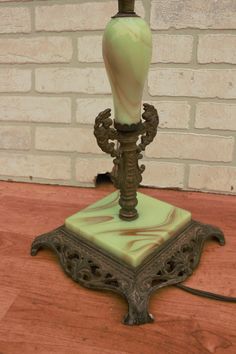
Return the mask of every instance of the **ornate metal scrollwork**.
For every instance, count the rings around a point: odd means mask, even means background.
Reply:
[[[144,121],[142,124],[141,138],[141,142],[138,147],[139,152],[140,151],[144,151],[147,146],[153,141],[157,133],[157,129],[159,124],[159,117],[156,108],[152,105],[146,103],[142,106],[144,106],[144,112],[142,115],[142,117]]]
[[[139,166],[138,160],[142,158],[142,153],[145,149],[153,140],[157,133],[157,128],[159,123],[159,119],[157,111],[154,106],[144,103],[144,112],[142,115],[143,121],[132,125],[123,125],[115,123],[116,130],[112,127],[113,123],[111,116],[111,110],[107,109],[99,114],[95,120],[94,133],[98,144],[101,149],[113,157],[114,167],[111,173],[112,180],[116,188],[120,189],[121,194],[120,201],[121,208],[120,215],[121,218],[127,220],[132,220],[138,217],[136,208],[137,203],[136,192],[142,180],[142,174],[145,169],[144,165]],[[141,143],[137,146],[137,142],[141,135]],[[116,149],[114,140],[118,140],[118,145]]]
[[[142,124],[141,138],[141,142],[138,146],[137,151],[138,155],[138,159],[142,159],[143,157],[142,153],[141,152],[145,151],[146,147],[153,141],[157,133],[157,129],[159,124],[159,118],[158,113],[155,107],[152,105],[146,103],[142,106],[144,106],[144,112],[142,115],[142,117],[144,121]],[[141,175],[145,170],[145,165],[141,164],[140,169]]]
[[[74,234],[63,226],[49,233],[43,235],[36,238],[32,245],[31,254],[35,256],[40,248],[50,248],[56,253],[63,269],[67,275],[80,284],[85,287],[93,289],[104,289],[113,291],[123,296],[128,301],[128,313],[124,319],[124,323],[130,325],[139,325],[153,321],[153,316],[149,314],[148,307],[149,298],[151,293],[163,287],[180,283],[189,277],[198,265],[199,263],[204,243],[208,238],[215,237],[222,246],[225,242],[223,233],[217,228],[194,221],[181,233],[166,243],[163,248],[158,249],[137,268],[132,268],[95,247],[88,243],[78,235]]]
[[[113,157],[117,157],[118,156],[118,152],[115,148],[115,143],[110,141],[112,141],[117,140],[118,136],[118,135],[117,131],[113,128],[112,129],[113,121],[110,117],[111,117],[111,109],[107,109],[102,112],[101,111],[95,120],[94,130],[94,134],[97,140],[98,145],[101,149],[103,151],[109,154]]]

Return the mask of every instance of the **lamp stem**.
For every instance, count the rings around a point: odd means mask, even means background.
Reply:
[[[135,209],[138,203],[137,196],[137,190],[142,180],[142,174],[145,168],[144,165],[139,166],[138,162],[142,157],[142,153],[153,140],[156,135],[159,121],[158,114],[154,106],[148,104],[144,104],[144,112],[142,115],[143,120],[136,124],[130,125],[125,125],[114,122],[115,130],[113,127],[113,121],[111,118],[111,110],[107,109],[99,114],[95,119],[94,134],[97,140],[99,147],[105,152],[111,155],[114,159],[114,167],[111,174],[111,177],[114,184],[120,191],[120,198],[119,203],[121,207],[119,215],[121,219],[129,221],[136,219],[138,216],[138,211]],[[119,143],[118,148],[115,148],[115,143],[116,139]],[[137,144],[140,137],[141,142]]]
[[[141,174],[142,172],[138,164],[137,142],[140,134],[140,128],[139,130],[128,132],[130,131],[122,131],[118,130],[118,140],[120,144],[119,150],[120,152],[120,157],[117,174],[117,185],[120,190],[120,196],[119,203],[121,207],[119,215],[121,219],[126,220],[133,220],[138,217],[138,213],[136,207],[138,203],[137,196],[137,190],[139,185],[142,180]],[[140,126],[141,129],[141,125],[136,125]]]

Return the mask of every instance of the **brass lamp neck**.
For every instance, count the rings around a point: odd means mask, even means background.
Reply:
[[[112,18],[121,17],[137,17],[136,13],[134,11],[135,4],[135,0],[118,0],[118,10],[119,12]]]
[[[133,13],[134,11],[134,6],[135,0],[118,0],[118,5],[120,14],[121,13]]]

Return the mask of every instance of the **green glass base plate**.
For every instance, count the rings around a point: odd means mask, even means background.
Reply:
[[[158,249],[164,242],[177,235],[191,222],[191,213],[164,202],[145,195],[138,192],[138,204],[137,209],[139,214],[139,218],[133,221],[124,221],[119,218],[119,191],[113,193],[84,209],[66,219],[65,224],[66,228],[86,239],[86,240],[103,249],[120,260],[133,267],[139,266],[150,254]]]

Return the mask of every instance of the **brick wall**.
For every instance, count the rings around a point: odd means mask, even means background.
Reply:
[[[22,1],[0,0],[0,179],[5,180],[27,181],[73,185],[93,185],[95,176],[110,170],[112,166],[111,159],[100,151],[93,136],[93,123],[96,116],[101,110],[112,106],[111,93],[101,56],[101,42],[103,30],[111,15],[116,12],[117,1],[94,1],[62,0]],[[144,101],[154,103],[158,109],[161,121],[158,136],[155,141],[147,150],[145,157],[146,171],[144,175],[143,185],[162,187],[174,187],[236,194],[236,67],[236,0],[146,0],[137,2],[136,11],[151,24],[154,46],[152,64],[144,94]]]

